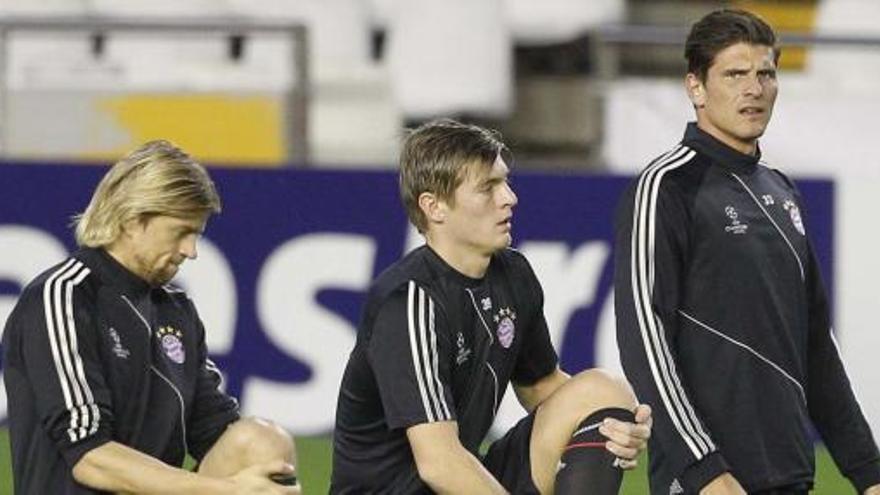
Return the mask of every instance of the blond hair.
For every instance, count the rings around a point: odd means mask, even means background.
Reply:
[[[400,168],[399,185],[401,198],[410,222],[422,233],[427,232],[428,220],[419,205],[419,196],[425,192],[433,193],[440,199],[454,205],[454,192],[465,178],[468,165],[475,165],[486,170],[490,169],[500,154],[510,164],[509,151],[498,132],[473,125],[465,124],[449,119],[439,119],[424,124],[409,133],[404,140],[399,161]]]
[[[145,143],[114,164],[99,183],[85,211],[74,217],[76,243],[81,246],[96,247],[106,246],[116,241],[122,230],[122,226],[132,220],[143,220],[152,215],[162,215],[187,218],[200,214],[218,213],[221,209],[220,199],[215,187],[206,170],[181,149],[166,140],[156,140]]]

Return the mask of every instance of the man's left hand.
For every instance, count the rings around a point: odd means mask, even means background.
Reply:
[[[863,495],[880,495],[880,484],[879,484],[871,486],[864,491]]]
[[[636,468],[638,455],[646,449],[648,440],[651,436],[652,420],[650,405],[640,404],[635,410],[635,423],[626,422],[611,418],[605,418],[598,431],[609,440],[606,444],[606,449],[617,456],[616,466],[626,470]],[[869,491],[878,487],[873,487],[864,495],[880,495],[880,491],[876,492]]]

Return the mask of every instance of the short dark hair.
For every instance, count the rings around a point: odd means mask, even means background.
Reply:
[[[776,36],[773,30],[762,18],[748,11],[736,9],[720,9],[706,15],[693,25],[685,43],[685,51],[684,55],[688,63],[688,72],[696,75],[701,81],[705,81],[709,69],[718,53],[731,45],[742,42],[755,45],[762,45],[770,47],[774,50],[774,61],[778,61],[781,52],[776,43]]]
[[[403,142],[399,163],[400,167],[399,185],[401,198],[410,221],[422,233],[427,231],[428,221],[419,205],[419,196],[426,191],[435,194],[441,199],[452,203],[455,189],[464,181],[469,166],[475,165],[486,170],[490,170],[499,155],[510,165],[510,153],[498,132],[474,125],[461,123],[450,119],[438,119],[422,125],[408,133]]]

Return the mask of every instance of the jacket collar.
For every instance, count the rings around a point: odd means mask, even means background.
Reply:
[[[723,143],[698,127],[695,122],[690,122],[687,126],[682,143],[708,156],[717,164],[733,172],[750,174],[756,169],[761,157],[760,147],[756,145],[756,153],[752,155],[742,153]]]
[[[148,294],[152,288],[150,284],[127,269],[102,248],[82,248],[73,256],[82,261],[105,282],[118,288],[126,295],[136,299]]]
[[[456,281],[461,285],[467,288],[475,288],[483,284],[486,279],[486,274],[481,278],[472,278],[460,272],[447,263],[440,255],[435,252],[432,248],[425,244],[422,248],[426,253],[426,257],[433,266],[448,277]],[[490,268],[487,269],[487,275]],[[492,263],[490,260],[490,267]],[[494,255],[492,259],[494,260]]]

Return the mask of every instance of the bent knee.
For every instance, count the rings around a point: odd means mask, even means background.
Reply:
[[[295,447],[291,435],[274,422],[259,418],[250,417],[241,419],[229,426],[224,433],[222,438],[227,447],[232,449],[247,458],[249,464],[267,462],[279,459],[292,460],[295,455]]]
[[[636,398],[631,386],[622,376],[603,369],[593,368],[579,373],[573,376],[566,385],[566,400],[572,400],[579,404],[581,410],[596,410],[611,407],[617,407],[632,410],[637,406]]]

